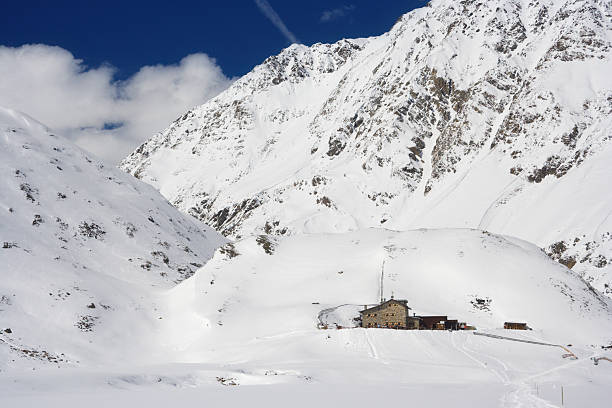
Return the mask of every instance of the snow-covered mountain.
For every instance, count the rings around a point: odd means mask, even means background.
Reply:
[[[611,70],[612,36],[612,4],[603,0],[519,0],[467,1],[434,0],[426,7],[402,16],[388,33],[372,38],[341,41],[335,44],[293,45],[267,60],[213,100],[184,114],[123,161],[122,168],[155,187],[179,209],[208,223],[228,236],[237,238],[253,234],[282,235],[300,233],[343,232],[381,226],[394,229],[468,227],[519,237],[546,249],[550,256],[576,271],[602,292],[612,295],[612,165],[612,81]]]
[[[14,356],[58,362],[94,359],[104,353],[103,360],[118,355],[127,355],[150,342],[137,334],[149,329],[157,318],[152,292],[164,290],[189,277],[211,257],[214,250],[226,240],[210,228],[179,212],[153,188],[114,168],[106,167],[64,138],[54,134],[43,125],[24,115],[8,109],[0,108],[0,282],[0,372]]]
[[[308,47],[295,45],[268,59],[211,102],[191,110],[126,158],[121,167],[151,186],[100,163],[32,119],[9,110],[0,110],[0,303],[0,406],[29,406],[114,405],[254,405],[262,401],[271,406],[370,406],[383,396],[390,403],[411,401],[416,406],[488,407],[497,406],[553,407],[565,387],[568,402],[607,408],[611,372],[589,360],[611,355],[612,301],[593,288],[610,293],[612,258],[612,190],[608,187],[611,171],[612,80],[609,76],[612,7],[607,1],[493,0],[487,2],[434,0],[427,7],[402,16],[387,35]],[[475,326],[477,331],[412,331],[355,328],[359,309],[393,295],[407,299],[413,312],[447,316]],[[533,331],[502,330],[504,321],[525,321]],[[187,214],[213,225],[232,242]]]

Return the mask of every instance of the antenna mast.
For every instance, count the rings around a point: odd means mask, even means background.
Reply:
[[[380,303],[382,304],[384,301],[384,290],[383,286],[384,280],[384,272],[385,260],[383,260],[381,271],[380,291]]]

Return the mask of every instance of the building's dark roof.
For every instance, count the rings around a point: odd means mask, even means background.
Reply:
[[[391,299],[371,308],[367,308],[364,310],[360,311],[360,313],[371,312],[379,310],[384,307],[391,303],[394,303],[399,304],[407,308],[407,309],[411,309],[411,308],[407,306],[408,301],[406,300],[395,299]]]

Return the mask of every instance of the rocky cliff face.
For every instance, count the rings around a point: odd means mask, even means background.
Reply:
[[[368,227],[403,229],[426,227],[471,227],[517,236],[537,244],[602,291],[612,295],[612,192],[608,185],[612,173],[610,131],[612,127],[611,26],[612,6],[607,1],[579,0],[439,1],[403,16],[389,32],[379,37],[305,46],[294,45],[269,58],[212,101],[186,113],[124,160],[122,168],[160,190],[179,209],[209,223],[230,238],[254,234],[282,235],[303,232],[341,232]]]

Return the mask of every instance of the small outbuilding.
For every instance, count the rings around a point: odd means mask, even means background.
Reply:
[[[505,322],[504,325],[504,329],[517,330],[528,330],[529,328],[526,323],[520,322]]]
[[[421,316],[417,317],[420,319],[422,329],[431,330],[442,330],[446,329],[445,324],[449,317],[440,315],[441,316]]]
[[[460,324],[458,320],[454,319],[448,320],[447,318],[444,323],[444,329],[447,330],[451,330],[455,331],[460,329]]]

